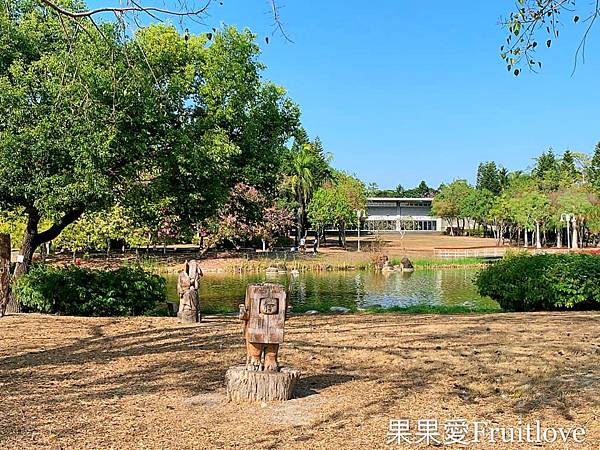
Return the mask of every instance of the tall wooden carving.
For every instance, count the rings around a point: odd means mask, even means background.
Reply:
[[[247,287],[245,302],[240,308],[239,318],[244,322],[243,331],[247,349],[246,366],[230,368],[226,373],[228,399],[235,401],[258,401],[287,400],[292,397],[294,388],[300,373],[293,369],[280,367],[278,360],[279,347],[284,342],[284,326],[287,316],[287,295],[284,285],[266,283],[259,285],[251,285]]]
[[[277,359],[279,345],[283,343],[284,324],[287,316],[287,295],[284,286],[276,284],[248,285],[244,304],[240,306],[240,318],[244,323],[244,336],[246,341],[247,355],[247,370],[261,371],[262,370],[275,372],[279,369]]]
[[[0,317],[4,316],[10,297],[10,270],[11,248],[11,244],[10,235],[6,234],[0,234]]]
[[[177,315],[181,322],[186,323],[195,323],[200,322],[201,318],[200,313],[199,290],[200,284],[200,279],[202,272],[195,260],[186,262],[185,270],[180,272],[178,280],[177,290],[179,297],[179,309]]]

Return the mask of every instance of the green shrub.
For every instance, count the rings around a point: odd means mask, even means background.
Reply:
[[[112,271],[105,271],[85,269],[74,266],[66,268],[55,268],[44,265],[33,266],[30,272],[19,279],[15,287],[16,294],[21,303],[30,311],[70,315],[93,316],[120,316],[139,315],[152,309],[158,301],[166,301],[166,282],[162,277],[149,273],[138,267],[127,267]]]
[[[600,310],[600,256],[585,254],[543,254],[537,255],[517,254],[507,256],[479,273],[476,282],[480,294],[488,296],[497,301],[503,309],[513,311],[534,311],[571,309],[584,310]]]

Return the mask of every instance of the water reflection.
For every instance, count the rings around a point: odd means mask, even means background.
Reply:
[[[289,287],[292,305],[299,309],[324,309],[332,306],[363,307],[378,305],[383,307],[425,305],[442,305],[497,306],[492,300],[479,296],[473,282],[477,270],[469,269],[452,269],[450,270],[418,270],[413,273],[394,272],[387,274],[363,271],[351,272],[336,272],[302,273],[298,275],[286,274],[269,275],[263,274],[207,274],[202,280],[200,294],[203,308],[214,311],[234,311],[243,300],[247,284],[267,281],[282,283]],[[169,297],[176,300],[176,276],[169,276]]]

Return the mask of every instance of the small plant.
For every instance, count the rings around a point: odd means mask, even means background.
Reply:
[[[91,270],[73,266],[65,268],[55,268],[45,265],[39,265],[32,268],[29,273],[18,280],[15,287],[16,294],[20,301],[28,310],[37,312],[85,316],[123,316],[140,315],[152,310],[158,302],[166,300],[166,282],[162,277],[147,272],[140,267],[125,267],[112,271]]]

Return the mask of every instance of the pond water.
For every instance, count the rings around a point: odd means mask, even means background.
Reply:
[[[369,271],[317,272],[302,273],[296,276],[289,274],[274,275],[260,274],[206,274],[201,281],[201,307],[204,311],[213,313],[237,311],[239,304],[243,302],[247,284],[269,281],[285,284],[289,288],[291,304],[295,311],[305,311],[311,309],[326,311],[332,306],[341,306],[353,309],[374,306],[388,307],[435,306],[465,306],[476,309],[481,308],[497,308],[497,303],[490,299],[479,295],[473,281],[477,270],[469,269],[446,269],[442,270],[418,270],[411,274],[396,272],[385,274]],[[176,288],[177,276],[168,275],[168,296],[170,300],[177,300]]]

